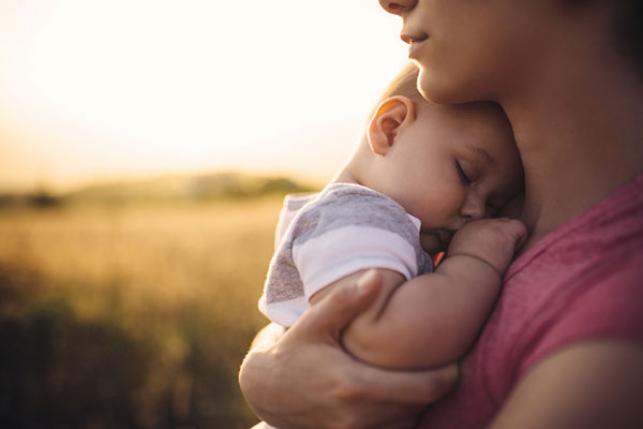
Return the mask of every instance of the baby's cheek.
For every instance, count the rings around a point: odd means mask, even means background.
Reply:
[[[461,214],[462,206],[464,203],[464,193],[456,188],[448,187],[444,192],[434,199],[435,201],[433,209],[435,217],[434,222],[440,223],[437,227],[445,228],[444,227],[452,228]]]
[[[409,198],[409,204],[405,206],[407,211],[422,221],[422,229],[452,228],[457,222],[464,199],[464,193],[459,186],[454,186],[452,178],[436,175],[431,182],[420,185],[415,185],[415,189],[407,189],[415,198]]]

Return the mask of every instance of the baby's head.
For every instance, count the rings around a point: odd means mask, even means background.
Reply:
[[[522,167],[509,122],[501,108],[496,103],[484,102],[455,105],[440,105],[425,101],[416,89],[417,71],[415,65],[408,65],[389,87],[371,117],[359,147],[347,168],[349,172],[358,183],[390,196],[421,221],[423,233],[444,244],[450,237],[451,233],[469,221],[491,216],[522,190]]]

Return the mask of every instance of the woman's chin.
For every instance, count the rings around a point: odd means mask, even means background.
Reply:
[[[439,104],[460,104],[480,100],[480,98],[475,96],[472,91],[468,91],[469,85],[456,79],[453,74],[446,73],[445,71],[432,71],[429,69],[421,68],[418,77],[417,85],[419,93],[427,100]]]

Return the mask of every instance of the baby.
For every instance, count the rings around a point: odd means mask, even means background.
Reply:
[[[289,328],[311,306],[320,301],[334,288],[346,283],[354,283],[366,270],[373,269],[381,284],[380,293],[374,304],[344,331],[342,340],[347,350],[357,358],[373,365],[395,369],[422,369],[440,366],[454,361],[465,353],[476,337],[498,294],[503,274],[526,231],[520,222],[507,219],[488,219],[522,190],[522,168],[509,123],[500,108],[491,102],[451,106],[438,105],[426,102],[416,90],[417,69],[410,64],[397,77],[373,112],[360,144],[348,164],[322,192],[304,199],[287,198],[281,217],[282,235],[270,265],[264,292],[259,304],[261,311],[276,323]],[[432,256],[448,248],[445,259],[433,271]]]

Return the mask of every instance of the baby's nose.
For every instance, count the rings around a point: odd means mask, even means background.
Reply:
[[[485,203],[483,199],[476,196],[471,196],[466,199],[461,211],[461,214],[466,221],[478,220],[483,218],[487,215],[486,211],[486,207]]]

